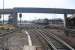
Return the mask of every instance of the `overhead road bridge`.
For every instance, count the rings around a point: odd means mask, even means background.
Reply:
[[[64,13],[68,14],[72,14],[75,13],[75,9],[67,9],[55,8],[14,8],[14,11],[15,9],[17,13],[22,13],[20,12],[25,13],[48,13],[61,14],[66,14]]]
[[[9,17],[9,23],[18,24],[17,23],[17,13],[46,13],[51,14],[49,13],[54,14],[64,14],[65,24],[64,23],[65,28],[67,24],[66,17],[67,19],[67,14],[74,14],[75,13],[75,9],[68,9],[56,8],[29,8],[19,7],[15,7],[17,8],[9,9],[3,9],[5,10],[1,9],[0,10],[0,14],[11,14],[12,18],[11,20]],[[11,23],[11,21],[12,21],[12,22]],[[16,23],[14,23],[14,22],[15,22]]]
[[[26,8],[22,7],[18,7],[13,9],[18,13],[46,13],[51,14],[49,13],[54,14],[64,14],[64,26],[66,29],[67,25],[67,14],[74,14],[75,13],[75,9],[68,9],[56,8]]]
[[[14,8],[12,9],[3,9],[5,10],[1,9],[0,10],[0,14],[8,14],[16,12],[19,13],[48,13],[61,14],[66,14],[64,13],[69,14],[74,14],[75,13],[75,9],[67,9],[55,8]]]

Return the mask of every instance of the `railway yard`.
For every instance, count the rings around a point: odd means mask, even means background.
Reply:
[[[20,28],[16,30],[4,31],[6,32],[2,31],[0,35],[0,39],[3,39],[0,41],[4,41],[2,42],[1,42],[0,46],[2,49],[17,50],[74,50],[75,44],[74,43],[74,39],[73,38],[75,37],[66,37],[65,33],[64,35],[64,30],[62,29],[55,29],[54,27],[52,28],[43,28],[44,26],[39,25],[35,24],[37,25],[33,24],[25,24],[24,28]],[[3,47],[5,48],[2,48]]]
[[[3,15],[4,18],[4,15],[9,14],[8,17],[8,21],[6,21],[7,23],[3,23],[6,22],[3,20],[0,24],[0,50],[75,50],[75,16],[74,12],[75,14],[75,10],[73,9],[68,9],[52,8],[31,8],[33,7],[29,8],[16,7],[12,9],[0,9],[0,17]],[[59,14],[63,14],[63,18],[65,19],[57,19],[53,17],[53,19],[48,19],[44,18],[46,19],[43,19],[39,18],[41,19],[36,19],[32,21],[31,21],[24,20],[23,22],[22,16],[23,18],[23,13],[40,13],[41,15],[41,13],[45,14],[43,13],[48,14],[55,14],[55,15]],[[71,16],[70,17],[67,15],[71,14]],[[36,18],[36,17],[37,16],[33,17]],[[73,13],[74,15],[72,15]],[[18,18],[19,16],[19,20]],[[28,19],[30,20],[30,18]],[[24,17],[25,19],[25,16]]]

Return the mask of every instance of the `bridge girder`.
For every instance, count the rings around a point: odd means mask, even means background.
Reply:
[[[18,13],[48,13],[61,14],[66,14],[64,13],[69,14],[74,14],[75,13],[75,9],[67,9],[55,8],[14,8],[14,10]]]
[[[48,13],[61,14],[66,14],[64,13],[69,14],[74,14],[75,13],[75,9],[67,9],[55,8],[22,8],[18,7],[20,8],[7,9],[2,10],[4,9],[0,9],[0,14],[10,14],[15,12],[20,13]]]

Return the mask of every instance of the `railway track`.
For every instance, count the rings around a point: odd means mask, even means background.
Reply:
[[[44,47],[48,47],[49,50],[74,50],[74,48],[73,48],[64,41],[62,40],[56,35],[51,32],[47,29],[41,28],[42,29],[37,29],[37,28],[42,26],[35,25],[31,25],[29,28],[24,30],[25,32],[25,30],[29,32],[28,33],[31,35],[29,36],[35,37],[33,36],[37,37],[35,39],[37,38],[41,43]],[[1,36],[5,36],[5,35],[13,33],[19,30],[16,30],[8,32],[3,35],[1,33]],[[25,26],[28,27],[28,25]],[[34,29],[33,30],[33,28],[34,28]],[[21,29],[21,31],[22,31],[22,30]],[[24,32],[23,31],[23,33],[24,33]],[[31,33],[32,33],[33,34],[31,34]]]
[[[17,30],[8,30],[8,31],[4,31],[4,32],[2,31],[2,32],[0,32],[1,34],[0,34],[0,50],[3,50],[4,47],[3,46],[4,46],[4,43],[7,43],[7,41],[9,37],[6,36],[10,36],[10,37],[13,36],[12,34],[15,34],[15,33]],[[5,42],[4,41],[5,39],[7,39]],[[6,50],[4,49],[4,50]],[[11,35],[11,36],[10,35]],[[7,46],[8,46],[8,45]]]
[[[38,35],[42,42],[43,39],[46,43],[47,43],[51,50],[74,50],[71,46],[66,43],[58,37],[55,35],[51,33],[53,32],[47,32],[46,29],[34,29],[29,32],[34,32],[35,35]],[[42,40],[41,38],[42,36]]]
[[[39,42],[41,42],[41,44],[43,47],[46,47],[47,46],[45,40],[41,36],[39,36],[39,34],[36,33],[34,30],[27,30],[28,31],[31,37],[36,38],[34,39],[35,41],[37,39]],[[37,38],[38,37],[38,38]],[[32,40],[33,41],[33,40]]]

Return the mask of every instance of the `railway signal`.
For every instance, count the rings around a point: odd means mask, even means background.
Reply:
[[[20,22],[20,27],[21,27],[21,23],[22,13],[19,14]],[[22,28],[20,28],[20,29],[21,29]]]
[[[20,25],[21,23],[22,13],[20,13],[19,15],[20,21]]]
[[[19,17],[22,18],[22,14],[20,12]]]

